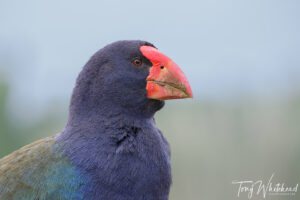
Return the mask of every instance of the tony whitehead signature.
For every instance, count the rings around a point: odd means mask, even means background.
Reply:
[[[263,183],[263,181],[262,180],[254,181],[250,180],[242,181],[234,181],[231,183],[238,186],[237,198],[238,196],[239,198],[242,193],[246,193],[248,198],[249,199],[250,199],[255,195],[262,195],[264,199],[265,199],[267,195],[295,195],[297,192],[298,187],[298,183],[294,186],[285,186],[285,183],[273,183],[272,180],[274,176],[274,172],[267,183]]]

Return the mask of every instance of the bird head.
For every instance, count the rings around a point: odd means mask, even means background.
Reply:
[[[118,41],[107,46],[95,53],[84,67],[77,80],[76,86],[73,93],[71,104],[71,110],[78,114],[95,112],[112,113],[117,111],[137,116],[152,117],[157,110],[162,108],[164,104],[164,100],[173,99],[192,98],[193,96],[190,85],[185,75],[175,62],[162,53],[150,43],[143,41]]]

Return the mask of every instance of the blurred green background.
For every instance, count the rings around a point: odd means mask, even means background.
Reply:
[[[246,192],[237,197],[238,185],[233,185],[231,181],[252,180],[263,180],[265,184],[274,173],[273,183],[283,183],[287,186],[294,186],[300,182],[300,26],[300,1],[220,1],[186,1],[182,2],[170,1],[113,1],[109,2],[95,1],[76,2],[72,1],[15,1],[1,0],[0,5],[0,158],[21,147],[38,139],[58,133],[64,126],[67,118],[69,100],[76,77],[84,64],[94,52],[110,42],[122,39],[142,39],[152,42],[163,52],[173,59],[183,70],[189,79],[195,95],[195,99],[168,101],[164,109],[156,113],[156,122],[170,143],[172,152],[173,182],[170,199],[174,200],[221,199],[248,199]],[[269,199],[300,199],[299,191],[294,195],[274,195],[265,197]],[[261,194],[250,199],[264,199]]]

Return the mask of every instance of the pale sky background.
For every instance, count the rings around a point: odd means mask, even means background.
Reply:
[[[233,99],[239,96],[245,96],[251,98],[259,98],[270,97],[275,99],[283,96],[291,91],[300,91],[300,1],[294,0],[239,0],[231,1],[217,0],[195,1],[160,1],[156,0],[142,1],[79,1],[69,0],[33,1],[0,0],[0,77],[10,83],[11,92],[9,101],[10,107],[34,111],[42,109],[52,102],[58,100],[67,104],[69,100],[77,75],[92,54],[107,44],[121,39],[140,39],[149,41],[155,45],[178,64],[186,74],[191,84],[197,100],[208,100]]]

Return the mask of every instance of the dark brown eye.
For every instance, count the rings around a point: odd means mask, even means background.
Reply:
[[[137,58],[136,57],[133,61],[134,65],[139,66],[143,63],[142,62],[141,59]]]

